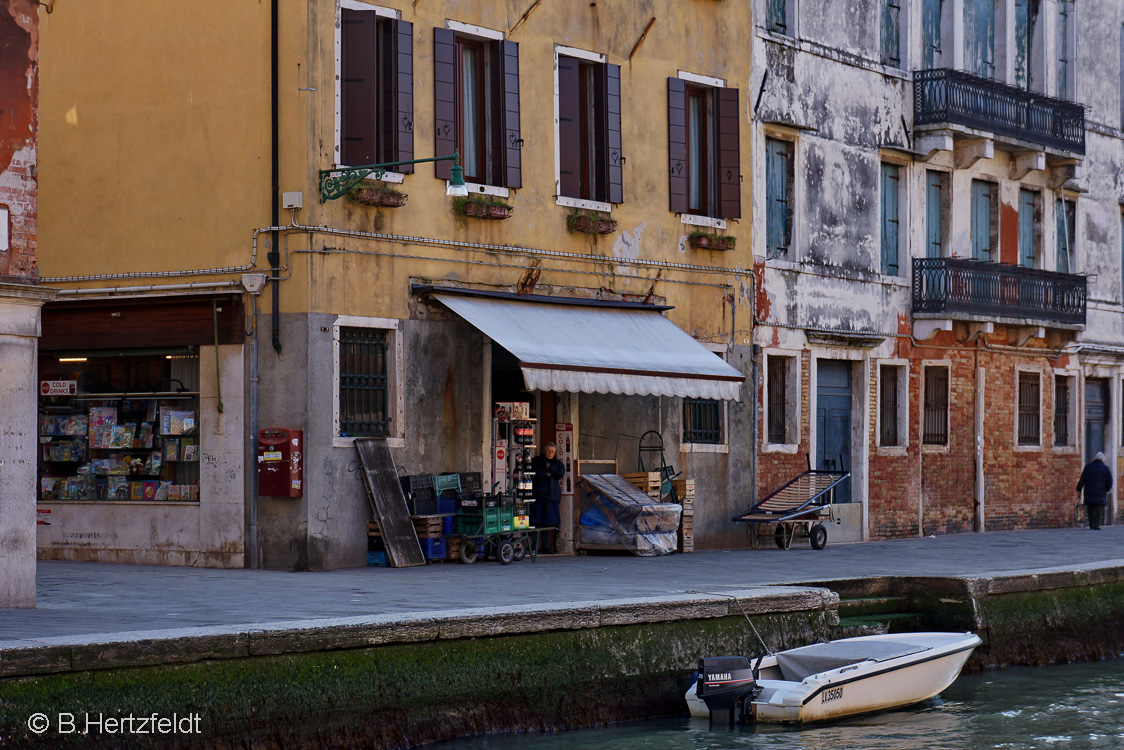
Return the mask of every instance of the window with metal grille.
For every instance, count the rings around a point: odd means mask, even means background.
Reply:
[[[1058,377],[1055,381],[1054,435],[1054,445],[1059,446],[1069,445],[1069,416],[1070,412],[1069,405],[1070,398],[1069,377]]]
[[[900,46],[900,24],[901,0],[884,0],[882,36],[882,63],[894,67],[900,67],[901,63]]]
[[[947,367],[928,367],[925,371],[923,437],[923,443],[929,445],[948,445],[949,371]]]
[[[1040,441],[1040,377],[1038,373],[1020,372],[1018,383],[1018,445],[1038,445]]]
[[[388,332],[382,329],[341,327],[339,351],[339,427],[341,437],[384,437],[389,434],[388,393]]]
[[[787,443],[787,396],[786,392],[788,360],[783,357],[769,357],[767,368],[768,428],[768,442],[778,444]]]
[[[722,444],[722,413],[720,401],[711,399],[683,398],[683,405],[684,409],[683,416],[684,423],[683,436],[683,442],[688,443]]]
[[[898,408],[899,368],[895,366],[882,366],[880,382],[880,446],[899,446],[898,421]]]

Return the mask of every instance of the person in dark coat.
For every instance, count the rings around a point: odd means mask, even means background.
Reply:
[[[1100,526],[1107,501],[1108,493],[1112,488],[1113,480],[1110,469],[1104,464],[1104,453],[1097,453],[1093,460],[1084,467],[1077,488],[1079,495],[1084,489],[1084,503],[1086,507],[1089,526],[1091,530],[1100,530]]]
[[[542,452],[532,459],[532,496],[534,500],[530,509],[531,524],[536,527],[561,525],[560,511],[561,491],[560,481],[565,473],[565,466],[556,456],[556,447],[554,443],[549,442],[543,445]],[[544,545],[549,551],[554,551],[554,533],[550,531],[548,544]]]

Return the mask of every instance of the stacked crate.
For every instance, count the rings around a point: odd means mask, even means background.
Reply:
[[[662,482],[660,472],[639,472],[637,473],[626,473],[621,475],[624,479],[657,501],[661,500],[661,486]]]
[[[444,560],[446,553],[443,523],[445,518],[440,515],[411,516],[411,517],[422,551],[427,560]],[[385,549],[382,542],[381,532],[377,520],[368,521],[369,551],[381,551]]]
[[[678,539],[677,551],[685,553],[693,552],[693,524],[695,479],[676,479],[671,482],[682,508]]]

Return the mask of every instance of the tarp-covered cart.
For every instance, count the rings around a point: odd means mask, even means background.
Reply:
[[[581,516],[577,546],[578,550],[626,550],[641,557],[670,554],[676,550],[678,529],[683,508],[678,504],[662,503],[638,489],[619,474],[583,475],[579,480]]]
[[[816,470],[808,469],[751,507],[748,513],[732,518],[736,522],[750,524],[751,530],[750,539],[751,547],[755,549],[759,546],[760,527],[765,524],[775,525],[774,539],[778,547],[787,550],[796,536],[808,538],[813,549],[820,550],[826,546],[827,532],[823,519],[838,523],[832,509],[835,488],[849,479],[851,473],[844,471]]]

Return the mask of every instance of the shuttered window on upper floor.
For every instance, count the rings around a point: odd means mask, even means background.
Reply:
[[[970,72],[983,77],[996,78],[995,53],[996,13],[996,0],[964,0],[964,61],[966,69]]]
[[[406,161],[414,159],[413,122],[412,23],[384,17],[372,11],[343,8],[341,12],[340,126],[338,163],[349,166]],[[413,165],[400,165],[395,170],[407,173],[413,172]]]
[[[1018,221],[1019,266],[1033,268],[1037,266],[1038,249],[1041,224],[1039,194],[1035,191],[1024,188],[1020,190]]]
[[[894,164],[882,163],[881,168],[881,227],[882,273],[889,275],[897,275],[899,271],[900,225],[899,205],[900,179],[900,167]]]
[[[883,64],[894,67],[901,67],[901,46],[900,42],[901,20],[901,10],[902,0],[883,0],[881,51],[881,60]]]
[[[458,152],[466,181],[494,186],[513,188],[521,187],[521,148],[519,96],[519,67],[518,44],[505,40],[482,39],[459,34],[451,29],[434,28],[435,156],[450,156]],[[436,161],[435,170],[437,178],[450,179],[452,161]]]
[[[1076,216],[1076,202],[1071,200],[1063,200],[1056,203],[1057,225],[1056,231],[1057,241],[1056,270],[1062,273],[1073,273],[1076,266],[1075,261],[1075,247],[1076,234],[1075,230]]]
[[[668,78],[669,160],[670,211],[727,219],[741,218],[740,187],[739,92],[736,88],[699,86],[679,78]]]
[[[944,8],[944,0],[922,0],[922,68],[931,69],[938,67],[941,62],[942,52],[942,27]]]
[[[620,69],[617,65],[593,62],[560,54],[558,58],[559,166],[559,190],[561,196],[612,203],[623,203]]]
[[[996,216],[997,186],[993,183],[981,180],[972,180],[971,227],[973,260],[989,262],[996,259],[997,233]]]
[[[775,138],[766,138],[766,228],[767,258],[784,258],[788,257],[792,236],[793,214],[793,143]]]

